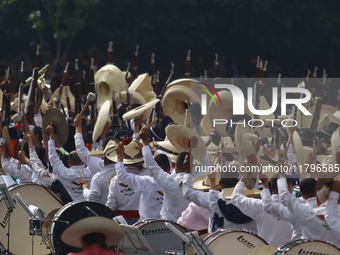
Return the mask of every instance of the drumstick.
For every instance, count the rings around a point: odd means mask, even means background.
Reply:
[[[80,113],[78,114],[81,116],[82,116],[84,112],[87,108],[89,104],[95,100],[96,96],[94,93],[90,92],[89,92],[87,96],[87,100]]]
[[[150,127],[155,124],[157,120],[157,116],[155,119],[146,126],[146,129],[152,128]],[[128,137],[128,139],[126,138],[122,141],[124,145],[126,145],[130,144],[132,140]],[[111,150],[109,151],[111,152],[107,152],[106,155],[107,156],[114,152],[115,150],[116,152],[116,147]],[[140,135],[139,134],[135,140],[136,140],[136,141],[140,139]]]
[[[144,128],[149,129],[157,122],[157,117],[149,123],[149,124]],[[140,136],[139,134],[135,140],[137,141],[140,140]]]
[[[24,144],[25,140],[23,136],[23,139],[21,143],[20,152],[22,153],[24,148]],[[21,163],[22,162],[18,161],[17,169],[19,170],[21,167]],[[23,134],[24,136],[24,133]]]

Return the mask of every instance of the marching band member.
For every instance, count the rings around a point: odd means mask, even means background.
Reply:
[[[285,177],[280,177],[277,182],[278,182],[278,186],[280,198],[281,201],[296,218],[301,226],[304,239],[305,238],[310,238],[314,240],[318,240],[327,241],[333,242],[337,247],[340,247],[339,240],[334,230],[335,226],[331,225],[326,221],[324,219],[325,210],[325,206],[318,201],[318,208],[314,208],[307,204],[303,204],[290,193],[288,192],[288,188],[287,181]]]
[[[278,192],[277,183],[278,175],[276,176],[274,175],[269,182],[267,178],[260,178],[263,186],[263,190],[261,194],[262,201],[265,212],[280,220],[283,220],[291,224],[292,228],[292,233],[291,240],[302,238],[302,230],[300,225],[294,216],[285,206],[280,203]],[[272,191],[273,194],[270,193],[269,186]]]
[[[216,182],[216,178],[214,174],[209,174],[210,186],[209,192],[210,198],[210,209],[211,229],[209,229],[209,232],[214,232],[220,229],[225,228],[244,229],[252,232],[257,234],[257,229],[256,222],[251,218],[246,215],[237,207],[233,205],[232,201],[229,197],[225,198],[223,193],[226,192],[233,187],[234,187],[238,180],[237,176],[222,176],[217,186]],[[221,188],[221,192],[217,189]]]
[[[139,203],[139,209],[140,219],[156,219],[160,218],[160,211],[162,207],[163,199],[163,191],[162,189],[151,176],[141,176],[134,174],[126,172],[123,161],[124,147],[123,143],[119,143],[116,150],[117,156],[117,162],[115,166],[117,174],[118,180],[130,186],[136,191],[140,191],[141,195]],[[160,159],[165,159],[161,156],[165,154],[160,154],[155,157],[156,161]],[[163,170],[166,172],[169,172],[169,162],[164,164],[168,168]]]
[[[107,199],[109,192],[109,185],[111,176],[115,174],[115,166],[113,162],[106,158],[104,152],[110,149],[116,146],[116,142],[106,139],[105,148],[103,154],[103,160],[99,158],[95,157],[91,157],[89,151],[85,146],[82,137],[82,122],[81,118],[78,114],[74,120],[74,124],[76,128],[76,133],[75,138],[77,153],[79,153],[79,157],[86,165],[91,165],[93,169],[90,169],[94,175],[91,181],[91,184],[86,183],[82,184],[84,198],[89,201],[94,201],[99,202],[105,205],[107,201]],[[106,127],[103,132],[102,137],[105,137],[105,133]],[[100,169],[99,167],[102,162],[104,167]],[[97,165],[94,163],[97,162]],[[99,171],[96,170],[99,169]]]
[[[245,188],[245,184],[246,178],[242,177],[235,187],[234,191],[232,195],[232,203],[236,206],[246,215],[254,219],[257,224],[258,235],[271,245],[275,247],[278,247],[290,240],[292,235],[292,231],[291,224],[282,220],[278,220],[271,215],[265,212],[263,204],[260,199],[250,198],[246,197],[243,193]],[[275,195],[271,197],[274,199],[279,199]],[[292,186],[291,185],[287,188],[291,190]],[[277,232],[277,229],[280,229],[280,232]],[[265,192],[266,191],[262,191],[261,194]]]
[[[182,212],[188,207],[189,201],[183,197],[182,185],[183,179],[183,174],[190,172],[190,167],[192,162],[192,158],[190,156],[188,152],[182,152],[178,155],[175,167],[176,175],[173,177],[166,173],[159,167],[157,163],[154,159],[149,145],[149,130],[145,127],[143,127],[140,132],[140,137],[143,142],[143,153],[146,167],[150,169],[150,174],[164,191],[164,198],[163,205],[161,210],[161,214],[162,218],[175,221],[180,217]]]
[[[53,170],[57,177],[63,184],[70,195],[74,201],[80,201],[85,200],[83,195],[82,184],[90,182],[92,177],[92,172],[88,168],[84,166],[76,151],[69,152],[68,164],[69,168],[66,167],[60,159],[56,151],[55,143],[54,138],[54,128],[52,124],[49,124],[46,129],[50,137],[48,144],[48,150],[49,160],[53,169]]]
[[[340,217],[338,204],[339,200],[340,186],[340,177],[338,176],[333,180],[332,190],[329,195],[325,216],[325,219],[330,226],[332,226],[332,230],[337,236],[338,243],[339,243],[340,237]]]

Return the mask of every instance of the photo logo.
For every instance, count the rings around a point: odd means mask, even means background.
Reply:
[[[222,101],[219,94],[218,93],[215,88],[207,84],[200,84],[204,86],[205,87],[197,87],[201,90],[207,94],[202,94],[201,97],[202,103],[202,107],[201,112],[202,110],[202,115],[206,115],[207,111],[207,95],[209,95],[213,103],[217,106],[217,101],[215,97],[216,96],[218,100],[220,105],[222,106]]]

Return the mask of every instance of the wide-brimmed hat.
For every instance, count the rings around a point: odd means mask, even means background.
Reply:
[[[122,72],[119,68],[114,65],[110,64],[107,64],[97,71],[94,77],[95,82],[97,91],[97,108],[100,109],[100,108],[105,101],[108,100],[112,101],[113,93],[113,92],[118,93],[124,91],[126,88],[126,83],[125,78]]]
[[[154,99],[154,100],[135,108],[127,112],[122,116],[124,120],[132,119],[138,117],[142,115],[146,118],[145,119],[149,118],[149,116],[153,107],[159,102],[159,99]]]
[[[312,156],[313,156],[314,151],[311,147],[307,146],[303,146],[302,140],[297,132],[298,131],[294,131],[293,136],[293,142],[296,153],[296,158],[299,165],[301,167],[299,173],[300,173],[302,178],[306,178],[310,175],[305,171],[307,165],[310,161]]]
[[[148,73],[143,73],[145,74],[140,74],[132,83],[129,88],[129,91],[134,91],[142,95],[146,102],[149,102],[155,99],[156,97],[156,95],[151,84],[151,82],[150,77]]]
[[[11,155],[12,149],[11,151],[11,147],[10,136],[8,130],[6,126],[5,125],[2,129],[2,136],[4,140],[6,149],[7,155]]]
[[[93,131],[92,137],[92,141],[95,142],[101,134],[106,124],[106,123],[110,121],[109,116],[111,104],[109,100],[105,101],[101,108],[100,108],[95,125]]]
[[[55,108],[51,108],[47,110],[46,111],[43,117],[43,132],[45,137],[48,137],[47,133],[46,128],[51,123],[53,123],[54,131],[54,139],[56,147],[60,147],[64,146],[68,139],[69,129],[68,124],[64,115],[61,111]]]
[[[183,152],[190,152],[196,160],[202,160],[203,158],[206,154],[206,147],[204,142],[200,136],[193,130],[187,127],[186,127],[179,125],[171,125],[166,127],[165,131],[167,136],[169,140],[178,151]]]
[[[111,156],[113,157],[117,154],[115,154],[115,150],[117,145],[116,141],[112,140],[110,140],[105,147],[104,150],[91,151],[90,154],[90,156],[103,158],[104,157],[106,152],[109,151],[111,152]]]
[[[152,147],[156,150],[160,150],[163,153],[170,157],[172,161],[176,162],[178,154],[181,152],[177,150],[168,139],[167,136],[164,141],[159,141],[151,142],[150,145]]]
[[[185,126],[190,127],[191,119],[190,104],[195,102],[200,103],[200,99],[196,93],[190,88],[182,85],[175,85],[166,90],[162,98],[161,104],[163,109],[164,115],[170,116],[174,121],[175,123],[183,125],[186,120]]]
[[[82,248],[82,236],[93,233],[99,233],[105,235],[105,242],[108,246],[112,246],[116,244],[124,238],[125,233],[122,227],[110,218],[106,218],[101,216],[95,216],[82,219],[73,224],[64,231],[61,236],[61,240],[66,244],[78,248]]]
[[[124,146],[124,148],[123,163],[126,165],[131,165],[138,164],[144,162],[144,158],[141,150],[138,149],[139,147],[136,141],[131,141],[129,144]],[[117,154],[115,153],[115,149],[108,149],[105,153],[105,157],[114,162],[117,162]]]
[[[340,162],[336,162],[340,159],[337,159],[337,155],[340,151],[340,127],[338,127],[333,133],[331,139],[331,149],[333,161],[333,163],[338,164],[340,163]]]
[[[280,115],[276,118],[274,117],[276,116],[272,113],[268,115],[260,115],[259,118],[266,124],[271,123],[272,119],[278,119],[281,120],[285,119],[289,116],[284,115]],[[260,110],[266,110],[270,109],[270,107],[265,97],[263,96],[261,96],[260,99]],[[268,119],[268,121],[265,120]]]
[[[257,158],[258,159],[260,155],[261,154],[257,152],[255,147],[259,139],[257,135],[255,135],[247,125],[243,126],[243,125],[239,123],[236,128],[235,133],[235,141],[236,147],[240,160],[242,164],[247,158],[250,154],[254,154]]]
[[[66,93],[68,96],[70,101],[71,109],[68,109],[74,111],[75,107],[75,98],[71,91],[69,86],[63,86],[63,87],[60,100],[61,100],[60,103],[62,103],[65,110],[66,109],[67,109],[67,100]],[[53,93],[50,98],[50,103],[55,103],[59,95],[59,92],[60,88],[57,88]],[[60,105],[59,103],[59,107],[60,109]]]
[[[326,143],[327,142],[330,143],[330,139],[334,131],[339,127],[340,127],[340,111],[338,111],[333,114],[333,115],[328,117],[327,120],[328,120],[327,126],[323,129],[320,130],[320,137],[324,139]],[[326,115],[328,116],[328,114]]]

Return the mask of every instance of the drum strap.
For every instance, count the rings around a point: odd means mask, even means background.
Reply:
[[[226,204],[226,202],[224,200],[220,199],[218,201],[218,206],[222,214],[228,221],[238,224],[244,224],[253,221],[253,219],[247,216],[240,211],[237,207],[230,203],[231,204]]]

